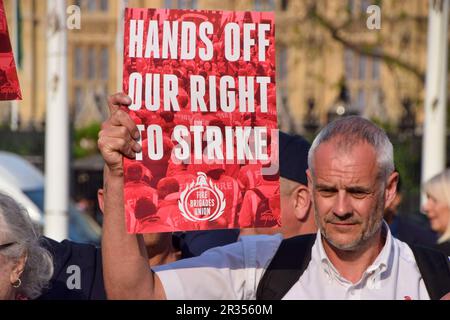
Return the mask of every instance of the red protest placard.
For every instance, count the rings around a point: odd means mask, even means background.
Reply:
[[[13,53],[9,36],[5,10],[4,7],[3,0],[0,0],[0,100],[21,100],[22,98]]]
[[[134,160],[124,159],[125,181],[124,193],[127,228],[129,233],[147,233],[172,231],[259,227],[280,227],[280,219],[275,68],[274,14],[270,12],[240,12],[152,9],[133,9],[125,11],[124,60],[123,90],[133,99],[127,110],[138,126],[142,137],[139,141],[143,148]]]

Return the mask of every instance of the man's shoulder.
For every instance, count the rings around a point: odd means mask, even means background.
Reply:
[[[433,248],[443,253],[449,257],[450,260],[450,240],[448,241],[442,242],[435,245]]]
[[[442,252],[448,256],[450,260],[450,241],[445,241],[447,242],[440,243],[435,246],[436,249]]]
[[[152,268],[157,272],[168,270],[189,268],[193,266],[200,266],[208,268],[226,268],[230,269],[241,268],[265,268],[269,263],[275,254],[283,238],[280,233],[273,235],[254,235],[242,236],[236,242],[219,247],[212,248],[195,257],[187,259],[183,259],[170,264]]]
[[[247,267],[253,267],[266,269],[270,263],[277,252],[283,240],[282,234],[278,234],[268,235],[254,235],[242,236],[240,239],[245,256],[246,254],[246,259]]]
[[[411,250],[413,253],[416,265],[427,289],[430,298],[434,300],[439,299],[449,292],[450,292],[450,263],[447,255],[433,248],[419,245],[412,245]]]
[[[400,261],[409,265],[413,266],[417,266],[411,246],[405,242],[398,239],[394,237],[392,237],[393,241],[393,247],[394,253],[397,253]]]
[[[417,270],[421,269],[420,268],[419,264],[424,262],[417,260],[424,260],[431,261],[431,263],[437,259],[439,260],[443,257],[445,261],[446,254],[439,250],[435,247],[428,246],[415,244],[409,244],[400,240],[393,238],[394,244],[394,249],[398,254],[400,262],[404,263],[415,268]],[[450,263],[448,267],[450,268]],[[450,273],[450,269],[448,270]]]

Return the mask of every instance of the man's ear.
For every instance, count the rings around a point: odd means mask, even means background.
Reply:
[[[97,192],[97,196],[99,207],[102,213],[104,212],[104,191],[101,187]]]
[[[311,203],[311,196],[307,186],[300,184],[292,193],[292,197],[294,197],[294,214],[297,220],[302,221],[306,220],[307,217],[310,209]]]
[[[12,270],[11,274],[10,275],[10,283],[12,284],[16,283],[18,279],[20,279],[23,272],[25,268],[27,259],[27,254],[23,254],[17,261],[16,264]]]
[[[399,173],[394,171],[388,178],[386,183],[385,194],[385,209],[391,205],[395,198],[397,191],[397,185],[399,178]]]

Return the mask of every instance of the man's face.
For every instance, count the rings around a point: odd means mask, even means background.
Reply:
[[[313,174],[308,170],[309,187],[312,192],[316,223],[320,229],[322,234],[329,244],[341,250],[355,250],[359,248],[375,235],[381,226],[385,201],[385,195],[383,183],[377,179],[378,173],[375,151],[373,147],[366,143],[358,143],[349,150],[342,151],[336,148],[336,143],[334,140],[319,145],[315,152]]]

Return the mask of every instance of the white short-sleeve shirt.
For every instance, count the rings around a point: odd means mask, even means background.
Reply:
[[[239,241],[229,245],[208,250],[198,257],[180,260],[173,263],[153,268],[162,282],[167,298],[183,300],[188,299],[200,299],[204,300],[211,299],[254,300],[257,287],[263,273],[276,252],[282,240],[282,236],[278,234],[273,236],[262,235],[241,237]]]
[[[252,300],[256,298],[256,292],[260,279],[276,252],[282,240],[282,236],[278,234],[271,236],[262,235],[241,237],[238,242],[226,246],[211,249],[198,257],[182,260],[154,268],[163,285],[167,298],[183,300],[190,299],[227,299]],[[305,272],[287,293],[283,299],[395,299],[405,300],[430,299],[411,249],[408,245],[392,237],[389,229],[385,223],[386,237],[385,245],[376,259],[367,269],[360,280],[354,284],[342,277],[327,257],[322,244],[321,236],[319,231],[311,252],[311,260]]]

